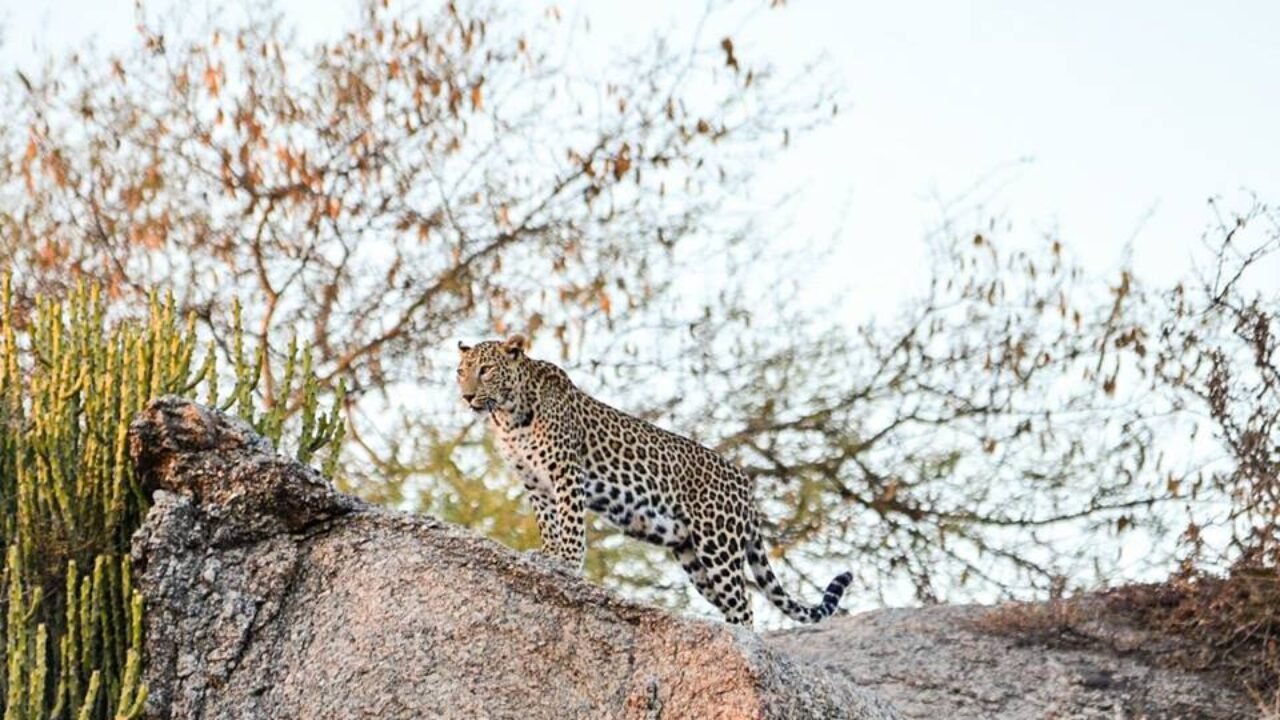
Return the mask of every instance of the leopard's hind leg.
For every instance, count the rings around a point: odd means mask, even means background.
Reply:
[[[675,555],[701,594],[722,613],[727,622],[751,627],[753,620],[752,608],[746,590],[745,560],[739,543],[721,545],[713,535],[709,537],[691,534],[688,541],[673,549]]]

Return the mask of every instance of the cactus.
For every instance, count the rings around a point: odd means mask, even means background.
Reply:
[[[128,541],[145,516],[149,502],[135,481],[126,448],[129,421],[152,397],[175,393],[234,410],[277,445],[288,428],[296,438],[296,456],[305,462],[327,447],[326,472],[332,472],[343,432],[339,398],[329,412],[321,411],[309,353],[290,344],[280,382],[265,410],[256,407],[267,354],[265,346],[248,351],[237,316],[229,369],[221,369],[212,344],[198,363],[194,318],[180,319],[172,297],[151,296],[144,319],[109,323],[100,290],[84,285],[62,300],[42,299],[25,314],[14,308],[8,276],[0,278],[0,536],[4,549],[4,570],[0,602],[6,640],[0,648],[0,697],[4,698],[4,720],[140,717],[147,694],[142,682],[143,599],[134,587]],[[219,398],[219,381],[233,389],[227,398]]]

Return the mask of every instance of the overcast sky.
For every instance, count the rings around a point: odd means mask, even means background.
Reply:
[[[827,281],[851,284],[849,296],[858,304],[887,304],[917,278],[925,231],[939,222],[940,202],[953,200],[984,178],[991,211],[1006,214],[1030,239],[1042,232],[1057,232],[1091,267],[1114,268],[1131,240],[1139,270],[1162,278],[1180,273],[1210,215],[1205,200],[1214,194],[1238,201],[1246,188],[1266,199],[1280,198],[1280,2],[1043,1],[995,0],[914,2],[792,1],[781,11],[763,10],[764,0],[742,0],[732,29],[740,58],[766,57],[787,68],[823,53],[827,70],[843,85],[846,104],[832,126],[805,138],[776,166],[762,173],[761,198],[801,187],[785,243],[837,239],[840,273]],[[41,52],[79,46],[93,36],[104,50],[125,45],[133,39],[133,0],[7,1],[0,10],[4,35],[0,66],[34,65]],[[587,56],[663,27],[690,34],[698,4],[674,0],[563,0],[566,18],[591,18],[592,33],[576,34],[574,52]],[[286,0],[281,5],[307,38],[335,31],[356,14],[357,3],[338,0]],[[718,45],[719,27],[703,40]]]

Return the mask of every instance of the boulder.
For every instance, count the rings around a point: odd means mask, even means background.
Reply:
[[[1102,602],[1042,603],[1000,607],[954,606],[882,610],[762,635],[711,620],[681,617],[625,600],[580,579],[539,554],[521,554],[436,519],[380,509],[338,492],[316,471],[278,454],[243,422],[185,400],[162,397],[141,413],[131,427],[130,448],[142,486],[153,496],[153,506],[132,544],[138,583],[146,602],[147,718],[844,718],[863,719],[1234,718],[1256,716],[1254,705],[1226,679],[1178,670],[1161,661],[1161,650],[1177,640],[1136,629]]]
[[[874,720],[900,717],[885,701],[817,661],[795,659],[751,631],[708,620],[684,618],[624,600],[561,570],[557,564],[535,554],[521,554],[436,519],[382,510],[339,493],[317,471],[282,456],[239,421],[180,398],[162,398],[151,403],[132,423],[129,446],[141,482],[154,504],[132,544],[138,583],[146,602],[147,718],[852,718]]]
[[[946,606],[879,610],[855,616],[837,617],[826,623],[770,634],[767,645],[801,665],[821,667],[842,677],[849,685],[875,691],[905,717],[926,720],[1034,720],[1053,719],[1144,720],[1233,720],[1258,716],[1255,704],[1226,678],[1178,670],[1162,662],[1162,654],[1175,640],[1133,626],[1102,601],[1088,599],[1055,603],[1028,603],[1003,606]]]

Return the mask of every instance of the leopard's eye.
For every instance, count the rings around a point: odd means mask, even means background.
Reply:
[[[477,378],[483,378],[488,370],[490,369],[490,366],[481,366],[477,374]]]

